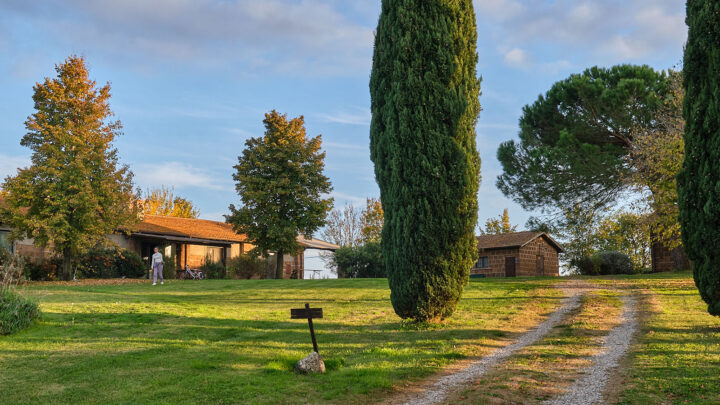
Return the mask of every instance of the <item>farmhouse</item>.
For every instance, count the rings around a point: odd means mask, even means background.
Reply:
[[[527,276],[559,276],[559,253],[563,252],[562,247],[546,233],[532,232],[528,231],[494,235],[483,235],[477,237],[479,253],[479,259],[471,270],[471,277],[504,277]]]
[[[119,247],[135,251],[143,257],[150,257],[155,246],[163,247],[165,256],[173,257],[179,269],[184,269],[187,264],[191,268],[196,268],[204,264],[206,260],[225,263],[229,259],[234,258],[255,248],[246,236],[235,232],[230,224],[209,220],[146,215],[140,223],[136,225],[128,232],[114,234],[109,237]],[[297,241],[304,250],[296,256],[284,255],[284,278],[304,278],[304,257],[306,252],[316,250],[333,251],[340,247],[324,241],[298,236]]]
[[[174,258],[177,268],[183,270],[187,264],[191,269],[202,266],[207,260],[225,263],[228,259],[236,257],[254,248],[244,235],[236,233],[230,224],[209,220],[145,215],[141,222],[135,225],[130,229],[122,230],[107,237],[117,247],[137,252],[143,258],[150,258],[154,247],[160,247],[165,255]],[[334,251],[340,247],[322,240],[304,238],[301,234],[297,239],[303,251],[296,256],[284,255],[284,278],[305,278],[304,258],[306,253],[314,255],[321,251]],[[15,252],[35,261],[41,261],[55,254],[51,248],[35,247],[32,238],[10,242],[9,238],[10,228],[0,223],[0,243],[5,243]]]

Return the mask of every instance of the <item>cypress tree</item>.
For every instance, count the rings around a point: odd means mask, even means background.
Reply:
[[[684,244],[690,257],[694,262],[694,279],[702,298],[708,305],[709,313],[720,317],[720,85],[720,4],[715,0],[688,0],[686,22],[689,28],[688,40],[685,51],[683,75],[686,92],[684,104],[684,116],[686,121],[685,140],[685,157],[682,170],[678,177],[679,216]]]
[[[381,241],[394,309],[400,317],[421,321],[442,319],[452,314],[468,280],[470,268],[477,255],[474,231],[477,219],[477,194],[480,176],[480,162],[475,141],[475,127],[480,109],[480,81],[477,76],[476,26],[472,0],[383,0],[376,36],[370,85],[372,118],[370,135],[371,153],[385,217]]]

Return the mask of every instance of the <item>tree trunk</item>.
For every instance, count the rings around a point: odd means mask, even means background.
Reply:
[[[71,251],[68,247],[63,250],[62,274],[62,279],[69,282],[72,278],[72,256]]]
[[[284,255],[282,251],[278,251],[280,252],[277,252],[275,278],[278,279],[283,279],[284,266],[283,265],[284,259]]]

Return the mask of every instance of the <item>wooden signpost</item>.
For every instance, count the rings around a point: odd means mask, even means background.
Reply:
[[[291,319],[307,319],[308,321],[310,331],[314,350],[316,352],[318,352],[318,348],[313,325],[312,318],[323,318],[323,313],[322,308],[310,308],[310,304],[306,303],[305,308],[291,309]]]

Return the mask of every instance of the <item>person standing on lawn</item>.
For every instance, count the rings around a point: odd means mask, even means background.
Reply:
[[[151,261],[151,265],[153,273],[153,286],[157,284],[158,274],[159,276],[161,285],[165,284],[164,283],[163,272],[163,268],[164,262],[163,257],[161,253],[159,253],[159,248],[155,246]]]

